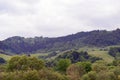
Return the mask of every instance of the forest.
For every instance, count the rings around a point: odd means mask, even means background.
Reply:
[[[116,30],[109,31],[103,30],[97,30],[86,32],[78,32],[78,33],[65,36],[49,38],[50,37],[42,37],[26,38],[18,36],[10,37],[4,40],[0,41],[0,53],[8,54],[10,55],[14,54],[18,54],[25,53],[25,54],[38,52],[44,52],[59,51],[63,51],[73,49],[78,49],[82,47],[88,46],[92,47],[96,46],[94,47],[104,47],[114,45],[119,45],[120,43],[120,29],[116,29]]]

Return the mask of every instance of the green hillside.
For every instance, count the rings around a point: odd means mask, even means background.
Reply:
[[[8,59],[9,61],[12,56],[4,54],[1,54],[0,52],[0,57],[1,57],[8,61]]]
[[[89,55],[96,57],[102,58],[105,62],[110,63],[114,60],[114,57],[108,54],[108,52],[111,46],[106,47],[102,48],[96,47],[91,47],[93,48],[89,47],[84,47],[79,49],[78,51],[87,51]],[[112,47],[114,47],[113,45]],[[117,46],[117,45],[116,44],[116,46]]]
[[[108,51],[89,51],[88,54],[92,56],[98,57],[103,59],[105,62],[110,63],[114,60],[114,57],[110,56],[108,53]]]
[[[81,52],[79,51],[87,51],[89,55],[94,56],[92,57],[97,57],[102,58],[105,62],[110,63],[114,60],[114,57],[110,56],[108,53],[108,51],[101,50],[101,48],[93,47],[94,48],[86,47],[82,47],[84,48],[81,48],[77,51]],[[49,52],[47,53],[39,53],[29,54],[33,57],[40,58],[42,58],[47,60],[54,59],[58,56],[62,54],[64,54],[65,51],[61,52],[56,53],[58,54],[52,55],[54,54]],[[0,54],[0,57],[4,58],[5,60],[9,60],[12,56],[4,54]],[[106,47],[109,48],[111,47]]]
[[[1,51],[5,53],[7,52],[8,54],[11,53],[19,54],[26,53],[45,52],[58,51],[64,51],[72,49],[76,49],[87,46],[96,47],[105,47],[109,46],[118,45],[120,44],[120,29],[118,29],[111,31],[101,30],[97,30],[86,32],[80,32],[75,34],[64,36],[51,38],[47,37],[43,37],[27,38],[18,36],[10,37],[4,40],[0,41],[0,50],[3,50]]]

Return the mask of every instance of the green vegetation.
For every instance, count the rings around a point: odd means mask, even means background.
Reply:
[[[120,33],[120,29],[116,29],[118,30],[111,31],[101,30],[102,31],[97,30],[88,32],[81,32],[76,34],[55,38],[45,38],[43,37],[27,38],[17,36],[6,39],[7,40],[0,41],[0,80],[120,80]]]
[[[110,56],[108,53],[108,51],[89,51],[88,54],[92,56],[98,57],[103,59],[105,62],[110,63],[114,60],[114,57]]]
[[[72,63],[75,63],[81,61],[86,61],[95,62],[96,60],[100,60],[102,59],[97,57],[93,57],[89,55],[88,54],[88,53],[83,51],[79,52],[72,50],[68,51],[63,53],[65,54],[62,54],[55,58],[56,60],[63,59],[70,59]]]
[[[11,53],[18,54],[26,53],[27,54],[31,53],[44,52],[60,51],[64,51],[72,49],[79,49],[79,48],[88,46],[93,47],[105,47],[109,46],[118,45],[120,44],[120,29],[117,29],[112,31],[100,30],[96,30],[88,32],[81,32],[74,34],[66,36],[53,38],[43,37],[27,38],[17,36],[11,37],[5,40],[1,41],[0,42],[0,53],[6,53],[10,55]]]
[[[0,57],[0,64],[3,64],[7,61],[3,60],[5,59]]]
[[[5,59],[6,61],[10,60],[10,59],[12,56],[4,54],[1,54],[0,52],[0,57]]]
[[[56,66],[56,70],[61,71],[59,72],[64,72],[65,73],[68,67],[71,63],[72,62],[68,59],[63,59],[59,60]]]
[[[33,53],[35,54],[30,54],[30,56],[38,58],[41,56],[42,58],[42,56],[46,56],[50,53]]]
[[[71,50],[62,52],[58,52],[42,53],[41,54],[37,53],[38,54],[22,55],[12,56],[6,55],[9,59],[3,59],[7,57],[3,56],[0,57],[0,79],[3,80],[120,80],[120,60],[118,57],[119,52],[119,48],[117,47],[116,49],[116,47],[108,49],[104,48],[91,48],[85,47],[87,48],[83,48],[80,50],[74,51],[76,50]],[[111,52],[112,54],[112,55],[110,54]],[[3,55],[2,53],[1,55]],[[117,57],[116,55],[117,53]],[[113,56],[114,55],[116,56]]]
[[[35,70],[33,69],[37,70],[41,69],[45,66],[43,61],[42,60],[38,60],[38,59],[34,57],[20,56],[22,57],[18,56],[15,56],[13,57],[9,60],[8,65],[7,67],[9,71],[13,71],[16,70],[14,71],[18,70],[16,71],[21,70],[26,70],[30,69],[31,70]]]
[[[114,57],[109,54],[109,50],[111,47],[112,46],[109,46],[107,47],[102,48],[98,47],[91,47],[93,48],[89,47],[85,47],[78,49],[78,52],[83,51],[87,51],[89,55],[93,56],[94,57],[102,58],[105,62],[109,63],[113,62],[114,58]],[[117,46],[113,46],[112,47],[116,47]]]
[[[109,54],[115,58],[116,59],[120,59],[120,47],[111,47],[109,51]]]

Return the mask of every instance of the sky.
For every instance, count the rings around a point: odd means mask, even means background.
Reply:
[[[40,36],[49,37],[53,37],[64,36],[70,34],[72,34],[83,31],[100,30],[106,29],[107,30],[113,30],[117,28],[120,28],[120,0],[0,0],[0,40],[3,39],[14,36],[31,37]]]

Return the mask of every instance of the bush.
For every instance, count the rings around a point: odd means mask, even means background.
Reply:
[[[16,57],[12,57],[10,61],[8,63],[8,69],[9,71],[22,70],[30,70],[28,69],[35,70],[33,69],[38,70],[39,70],[43,68],[45,65],[43,61],[42,60],[38,60],[38,59],[34,57],[20,56],[22,57],[18,56],[14,56]]]
[[[115,74],[112,72],[111,72],[102,71],[98,73],[97,76],[97,80],[117,80]]]
[[[68,80],[68,79],[65,75],[61,75],[61,74],[50,70],[44,69],[38,71],[36,70],[23,71],[9,72],[0,73],[0,80]]]
[[[56,68],[57,71],[64,73],[66,72],[66,70],[71,63],[72,62],[68,59],[62,59],[58,61]]]
[[[103,71],[107,71],[108,69],[107,64],[103,61],[97,61],[97,62],[92,64],[92,70],[98,72]]]
[[[91,68],[92,64],[89,62],[77,62],[79,63],[75,63],[79,66],[83,66],[86,72],[90,72],[92,70],[92,66]]]
[[[96,80],[97,76],[97,73],[93,71],[90,72],[86,74],[82,77],[82,80]]]
[[[67,72],[66,72],[70,80],[77,80],[81,78],[85,73],[86,72],[83,66],[75,65],[77,64],[73,64],[71,65],[67,68]]]
[[[2,64],[6,62],[5,59],[4,59],[0,57],[0,64]]]

